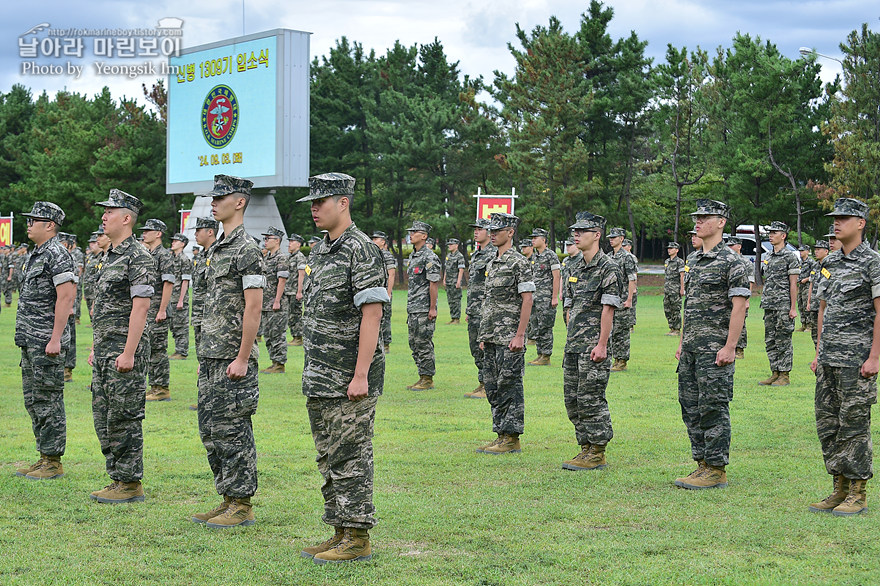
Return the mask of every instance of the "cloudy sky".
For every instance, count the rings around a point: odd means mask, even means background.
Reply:
[[[20,38],[46,38],[46,33],[21,37],[35,26],[46,22],[54,29],[83,28],[114,28],[125,29],[155,27],[161,17],[177,17],[183,20],[183,47],[189,47],[275,28],[287,28],[311,32],[311,57],[324,55],[341,35],[382,53],[398,39],[406,45],[427,43],[438,37],[452,60],[458,60],[461,72],[491,80],[495,69],[511,74],[514,65],[506,43],[513,42],[516,22],[526,29],[546,24],[551,15],[557,16],[569,32],[576,30],[589,1],[555,0],[289,0],[285,2],[263,0],[207,0],[170,1],[96,0],[85,1],[39,0],[34,2],[15,0],[4,3],[0,25],[4,41],[0,53],[0,91],[6,92],[16,82],[31,88],[35,95],[46,89],[50,94],[62,89],[94,95],[106,84],[114,96],[141,97],[140,82],[152,83],[155,77],[147,76],[128,81],[125,77],[96,73],[91,39],[87,40],[83,58],[31,59],[21,57]],[[615,38],[628,35],[631,30],[649,42],[648,53],[661,62],[667,44],[712,49],[720,45],[727,46],[738,31],[772,41],[788,56],[797,58],[799,46],[807,46],[830,56],[840,57],[839,45],[849,32],[865,22],[874,30],[880,29],[880,3],[864,0],[808,0],[797,2],[772,0],[606,0],[615,12],[610,31]],[[822,58],[823,77],[830,80],[840,68],[836,62]],[[54,73],[38,74],[26,64],[34,61],[43,65],[55,65]],[[68,73],[67,61],[83,67],[79,79]]]

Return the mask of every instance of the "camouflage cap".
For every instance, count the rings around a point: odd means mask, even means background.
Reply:
[[[273,226],[269,226],[265,232],[261,233],[262,236],[276,237],[280,240],[283,240],[285,237],[285,233],[281,230]]]
[[[587,211],[581,211],[576,213],[576,222],[570,226],[570,229],[589,230],[604,230],[606,221],[604,217],[597,215],[595,215]]]
[[[148,219],[140,229],[142,231],[156,230],[163,232],[163,233],[167,231],[167,225],[163,221],[156,219],[152,218]]]
[[[253,186],[253,182],[247,179],[221,174],[214,176],[214,186],[212,190],[205,194],[210,197],[222,197],[234,193],[240,193],[249,197],[251,196],[251,189]]]
[[[102,223],[101,225],[99,225],[97,229],[94,233],[98,235],[103,235],[104,233],[104,228]]]
[[[321,241],[322,237],[314,235],[308,239],[308,244],[311,246]]]
[[[140,234],[136,239],[141,242],[145,239],[144,238],[143,234]]]
[[[428,237],[426,241],[428,244],[432,245],[432,246],[436,244],[436,239],[432,237]]]
[[[829,250],[830,248],[828,241],[824,240],[817,240],[814,245],[814,249],[824,249]]]
[[[535,228],[530,235],[531,238],[538,237],[542,237],[546,239],[549,237],[549,233],[547,230],[539,228]]]
[[[807,245],[802,245],[798,247],[799,252],[800,251],[806,251],[808,252],[812,249]]]
[[[741,239],[737,237],[731,236],[726,239],[726,242],[727,246],[741,245],[742,243]]]
[[[407,229],[408,232],[419,231],[429,233],[432,228],[432,226],[422,221],[415,220],[411,227]]]
[[[448,238],[446,244],[448,245],[446,246],[454,244],[457,245],[461,244],[460,240],[456,238]]]
[[[201,247],[197,245],[194,245],[191,249],[191,250],[194,254],[199,252],[201,251]]]
[[[177,240],[183,242],[185,245],[189,243],[189,238],[185,235],[181,233],[176,233],[172,236],[171,240]]]
[[[717,200],[703,199],[696,199],[697,210],[690,213],[691,216],[700,215],[715,215],[729,219],[730,215],[730,207],[726,204]]]
[[[498,230],[508,228],[516,229],[520,223],[520,219],[516,215],[505,213],[492,213],[490,216],[490,224],[487,229],[490,230]]]
[[[839,198],[834,203],[834,210],[826,215],[827,216],[849,216],[858,217],[863,219],[867,219],[868,211],[868,205],[865,203],[859,200],[851,198]]]
[[[573,240],[565,240],[563,244],[567,247],[572,246],[575,244]]]
[[[835,233],[833,223],[829,228],[828,234],[824,235],[827,238],[832,238],[836,239],[836,235]]]
[[[68,233],[68,241],[74,244],[77,242],[77,235],[73,233]]]
[[[300,235],[295,233],[291,233],[288,237],[289,242],[290,241],[296,241],[300,243],[301,244],[305,244],[305,239]]]
[[[26,250],[29,248],[27,244],[25,243],[23,243],[18,246],[19,251],[20,250]]]
[[[200,217],[196,219],[196,229],[213,229],[216,233],[219,228],[219,222],[213,218],[209,217]]]
[[[525,238],[522,238],[520,242],[520,248],[533,248],[533,244],[530,236]]]
[[[696,230],[694,229],[692,229],[688,231],[687,234],[692,236],[696,236]]]
[[[622,228],[618,227],[614,227],[609,230],[607,236],[608,238],[621,237],[626,237],[626,231]]]
[[[373,231],[371,238],[381,238],[387,240],[387,234],[383,231],[375,230],[377,231]]]
[[[89,243],[95,243],[97,242],[98,234],[97,232],[92,232],[88,240]]]
[[[338,195],[343,195],[353,199],[356,179],[348,174],[331,172],[315,176],[309,177],[309,195],[298,199],[297,202],[303,202]]]
[[[779,221],[772,221],[769,227],[770,232],[778,231],[779,232],[788,233],[790,229],[788,225],[783,222]]]
[[[474,223],[469,224],[469,227],[483,229],[487,229],[490,224],[490,220],[485,218],[477,218]]]
[[[96,203],[96,205],[107,208],[124,208],[132,210],[135,214],[139,215],[143,207],[142,202],[136,197],[118,189],[110,189],[108,200]]]
[[[42,201],[38,201],[33,204],[31,211],[22,215],[26,217],[45,220],[49,220],[53,222],[58,226],[62,225],[65,218],[65,213],[59,206],[51,202]]]
[[[669,249],[679,249],[682,247],[681,246],[678,242],[674,241],[669,241],[666,248]]]
[[[622,241],[622,245],[625,246],[633,246],[633,244],[631,240],[627,238],[626,238]]]
[[[65,232],[57,232],[57,236],[60,241],[65,242],[70,242],[70,234]]]

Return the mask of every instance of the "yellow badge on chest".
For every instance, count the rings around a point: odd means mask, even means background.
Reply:
[[[310,275],[312,270],[310,266],[308,265],[306,265],[305,270],[304,268],[306,274],[309,275]]]
[[[826,278],[826,279],[831,277],[831,273],[829,272],[827,268],[823,268],[821,271],[822,276]]]
[[[210,266],[211,262],[210,258],[209,260],[208,258],[205,263],[207,265],[205,266]]]
[[[578,282],[578,278],[576,277],[570,276],[568,280],[570,281],[568,282],[574,283]]]

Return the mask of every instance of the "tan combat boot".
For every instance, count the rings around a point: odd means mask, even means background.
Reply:
[[[303,341],[302,337],[294,337],[288,345],[291,346],[301,346],[303,345]]]
[[[759,381],[758,385],[767,386],[771,385],[779,378],[780,374],[778,371],[772,371],[771,375],[767,380]]]
[[[771,383],[771,386],[788,386],[790,383],[789,371],[780,371],[776,380]]]
[[[680,487],[692,490],[696,490],[714,488],[726,488],[728,485],[724,466],[717,467],[707,464],[703,472],[680,484],[676,480],[676,485]]]
[[[744,349],[742,348],[737,348],[735,352],[735,359],[743,359],[744,357]]]
[[[615,362],[612,366],[610,370],[612,372],[622,372],[627,370],[627,360],[621,360],[615,360]]]
[[[526,345],[531,346],[532,346],[536,345],[536,341],[533,339],[529,338]]]
[[[695,470],[685,477],[679,478],[674,481],[675,486],[681,487],[683,488],[693,480],[698,477],[702,475],[705,471],[707,466],[705,460],[699,460],[697,468]]]
[[[230,504],[224,512],[210,519],[206,522],[206,526],[212,528],[226,528],[238,526],[248,526],[256,524],[253,509],[251,504],[251,500],[248,496],[247,498],[233,498]]]
[[[145,497],[142,485],[140,481],[126,482],[116,481],[102,490],[92,493],[91,498],[100,503],[117,504],[133,502],[143,502]]]
[[[669,336],[678,336],[679,334],[678,330],[672,329],[671,329],[664,335]]]
[[[16,475],[21,477],[25,476],[40,467],[43,463],[46,457],[42,452],[38,460],[28,467],[22,468],[18,468],[16,471]]]
[[[73,379],[72,370],[73,369],[65,367],[64,370],[64,375],[63,382],[72,382]]]
[[[206,513],[196,513],[191,516],[191,520],[196,523],[203,524],[207,523],[211,519],[225,512],[229,507],[232,501],[231,497],[223,495],[223,501],[217,507]]]
[[[859,479],[849,479],[849,489],[848,494],[844,501],[832,510],[833,516],[851,516],[863,513],[867,511],[867,507],[866,488],[867,480]]]
[[[516,435],[508,435],[502,434],[499,441],[493,445],[487,447],[482,450],[482,453],[493,455],[498,455],[512,453],[521,453],[521,448],[518,434]]]
[[[165,386],[154,386],[151,393],[146,396],[146,401],[163,401],[161,402],[171,401],[170,392],[169,387]]]
[[[605,456],[606,445],[597,445],[593,444],[586,446],[586,451],[582,445],[582,452],[572,460],[568,461],[563,464],[564,469],[579,471],[586,470],[600,470],[607,467]]]
[[[26,474],[26,478],[33,480],[44,480],[61,478],[64,474],[60,456],[44,456],[43,464],[34,470]]]
[[[585,444],[581,446],[581,452],[571,459],[563,462],[562,469],[573,470],[580,470],[585,469],[581,465],[589,452],[590,448],[590,444]]]
[[[446,325],[459,325],[460,323],[460,319],[451,319],[450,321],[445,324]]]
[[[169,360],[186,360],[187,358],[188,357],[179,353],[176,352],[169,356]]]
[[[469,398],[482,399],[486,398],[485,387],[481,381],[478,386],[472,391],[464,394],[464,398]]]
[[[475,450],[478,453],[484,453],[486,449],[494,446],[502,441],[502,435],[498,433],[498,436],[491,442],[480,447]]]
[[[385,344],[383,348],[385,354],[388,354],[390,351],[390,345],[386,344]]]
[[[533,360],[528,363],[530,365],[550,365],[550,355],[540,354]]]
[[[850,481],[842,475],[833,475],[833,492],[822,501],[809,505],[809,512],[820,512],[831,513],[833,509],[842,503],[846,498],[848,494]]]
[[[422,375],[417,383],[411,386],[409,390],[418,391],[429,390],[434,388],[433,380],[432,376]]]
[[[269,367],[260,371],[261,374],[266,374],[285,373],[285,364],[280,363],[273,361],[272,365]]]
[[[335,563],[370,560],[372,556],[368,530],[359,528],[349,528],[347,527],[343,529],[343,536],[341,541],[333,548],[321,553],[316,554],[313,558],[314,563],[318,564]]]
[[[314,558],[315,555],[328,551],[336,547],[342,540],[344,535],[344,531],[342,527],[334,527],[335,531],[334,535],[323,542],[316,545],[304,548],[301,552],[301,557],[308,558]]]

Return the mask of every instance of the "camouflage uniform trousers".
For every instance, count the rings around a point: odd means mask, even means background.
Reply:
[[[765,330],[765,346],[770,365],[772,371],[783,372],[788,372],[792,371],[793,357],[792,335],[795,328],[795,320],[789,317],[789,312],[784,310],[765,310],[764,316]]]
[[[731,435],[729,404],[733,397],[734,363],[720,368],[715,364],[716,352],[702,352],[698,353],[682,351],[678,367],[678,379],[679,399],[682,415],[691,442],[692,456],[695,461],[704,460],[711,466],[724,466],[728,464]]]
[[[16,285],[15,279],[9,280],[6,279],[6,276],[2,276],[2,289],[4,297],[5,303],[11,304],[13,297],[13,291],[17,288]]]
[[[550,302],[550,298],[537,298],[533,307],[532,316],[534,320],[533,324],[534,328],[530,332],[531,339],[535,339],[537,354],[552,355],[554,338],[553,337],[553,329],[556,317],[556,307],[552,306]]]
[[[819,363],[816,370],[815,411],[817,431],[827,472],[833,475],[840,474],[850,479],[869,479],[873,477],[870,419],[871,406],[877,402],[877,375],[867,378],[861,376],[859,367],[834,367]]]
[[[66,421],[63,394],[64,385],[63,378],[64,374],[63,355],[49,356],[45,354],[45,348],[26,347],[21,349],[22,384],[25,408],[30,416],[37,449],[40,453],[52,456],[64,455],[66,443]]]
[[[813,315],[807,309],[807,298],[811,285],[810,283],[804,284],[798,283],[797,302],[798,312],[801,317],[801,322],[804,326],[808,326],[811,324],[810,319]]]
[[[487,398],[491,408],[494,434],[522,434],[524,430],[524,391],[523,384],[525,351],[511,352],[506,345],[484,343],[483,381],[485,386]]]
[[[630,333],[632,308],[621,308],[614,312],[613,329],[611,335],[611,354],[614,359],[629,361],[630,357]]]
[[[564,402],[569,419],[574,426],[578,445],[582,446],[588,444],[605,445],[613,438],[613,432],[609,409],[605,394],[609,379],[612,360],[610,358],[598,363],[591,360],[590,353],[575,353],[565,352],[563,359]]]
[[[133,370],[126,373],[119,373],[115,366],[115,357],[94,357],[92,384],[92,407],[95,430],[106,461],[106,469],[111,479],[123,482],[140,481],[143,476],[143,442],[142,421],[145,415],[146,377],[149,357],[135,355]]]
[[[470,351],[476,367],[478,371],[478,381],[482,383],[484,382],[483,368],[484,364],[484,351],[480,348],[480,344],[477,339],[479,332],[481,319],[479,315],[475,316],[469,314],[468,319],[468,334]]]
[[[93,294],[90,296],[84,296],[87,314],[91,317],[91,309],[93,304],[94,298]]]
[[[169,327],[168,319],[162,322],[155,322],[155,315],[148,315],[147,320],[147,328],[150,333],[149,382],[150,386],[163,386],[168,387],[170,382],[170,366],[167,352]]]
[[[373,499],[373,449],[372,442],[375,412],[378,396],[371,396],[358,401],[351,401],[347,398],[326,398],[308,397],[306,404],[311,429],[317,454],[316,461],[324,482],[321,489],[324,500],[324,513],[321,519],[329,525],[336,527],[372,528],[376,523]]]
[[[637,311],[637,304],[638,296],[636,292],[633,296],[633,300],[632,307],[630,314],[630,320],[629,327],[632,328],[636,325]]]
[[[261,321],[264,327],[265,344],[270,358],[274,363],[286,364],[287,358],[287,348],[286,331],[288,323],[288,313],[287,308],[282,301],[281,309],[274,311],[262,311],[262,317]]]
[[[82,276],[80,276],[77,283],[76,293],[74,306],[75,310],[75,319],[80,319],[81,315],[81,311],[83,295],[83,280]]]
[[[198,379],[198,420],[200,437],[207,452],[207,459],[214,476],[215,486],[218,494],[236,498],[247,498],[253,496],[257,489],[257,456],[251,418],[256,411],[259,397],[258,376],[258,364],[256,360],[250,359],[245,377],[236,381],[231,381],[225,373],[232,359],[201,358]]]
[[[75,318],[72,314],[68,319],[67,328],[70,334],[70,344],[63,353],[64,359],[64,368],[75,369],[76,365],[76,327]]]
[[[383,313],[380,328],[380,335],[384,345],[390,345],[392,341],[391,321],[392,311],[392,303],[383,303]]]
[[[681,330],[682,319],[681,315],[682,307],[682,297],[679,292],[673,293],[664,293],[663,304],[664,311],[670,330]]]
[[[746,308],[743,326],[738,340],[736,346],[737,349],[742,349],[744,350],[747,346],[747,328],[748,308]]]
[[[436,319],[429,319],[427,313],[408,313],[407,323],[409,336],[409,346],[420,376],[435,376],[435,359],[433,337],[436,323]]]
[[[815,346],[817,345],[818,339],[818,311],[812,311],[808,313],[812,313],[810,320],[811,336]]]
[[[451,319],[461,319],[461,313],[462,289],[455,287],[455,283],[447,284],[446,285],[447,300]]]
[[[303,304],[302,300],[297,300],[295,294],[286,296],[289,300],[288,322],[288,326],[292,337],[297,338],[302,338],[303,334],[302,329],[302,312]]]
[[[182,309],[178,310],[177,307],[169,303],[167,311],[167,318],[168,326],[173,338],[175,347],[175,353],[179,354],[183,356],[188,356],[189,346],[189,305],[187,302]]]

